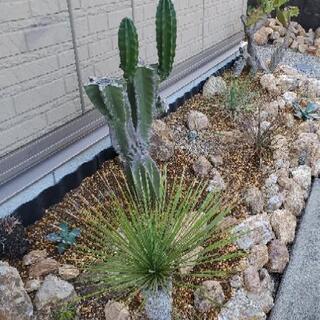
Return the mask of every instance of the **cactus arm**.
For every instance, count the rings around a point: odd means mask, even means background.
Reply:
[[[116,141],[113,141],[113,145],[115,149],[120,155],[123,159],[127,159],[129,162],[131,158],[133,153],[132,149],[134,138],[133,129],[130,116],[130,108],[129,108],[124,89],[121,85],[115,85],[100,86],[101,95],[111,117],[109,119],[108,123],[112,132],[112,137],[116,137]]]
[[[107,107],[104,103],[103,99],[101,96],[99,88],[99,85],[95,84],[89,84],[84,86],[85,90],[85,91],[93,105],[108,119],[109,122],[111,118],[110,112],[109,114]]]
[[[118,43],[120,54],[120,63],[121,61],[120,67],[124,73],[124,78],[127,80],[132,79],[135,73],[138,63],[139,49],[138,36],[136,28],[132,20],[128,18],[124,18],[121,23],[118,34]]]
[[[158,83],[157,76],[155,70],[149,67],[138,67],[134,79],[134,84],[136,97],[137,107],[137,130],[138,136],[142,137],[142,143],[147,147],[149,140],[149,136],[153,119],[153,114],[155,106],[156,96],[158,87]]]
[[[174,61],[176,48],[177,28],[176,12],[175,11],[174,6],[171,0],[160,0],[157,8],[156,19],[156,33],[158,56],[159,60],[158,69],[158,73],[160,77],[161,81],[165,80],[169,75],[172,69]]]

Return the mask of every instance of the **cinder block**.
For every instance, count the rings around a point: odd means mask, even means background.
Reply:
[[[30,10],[29,6],[28,1],[12,1],[12,0],[8,2],[0,2],[0,12],[1,22],[8,21],[12,21],[27,18],[31,16]]]
[[[0,98],[0,111],[1,109],[0,116],[0,123],[5,121],[6,120],[15,116],[15,111],[13,101],[14,100],[10,97],[6,97],[8,98]]]
[[[24,92],[14,97],[16,109],[18,114],[31,110],[51,101],[64,95],[65,94],[64,81],[63,79],[59,79],[52,82],[39,87],[34,88],[30,90]]]
[[[25,39],[24,34],[22,31],[18,31],[20,32],[7,33],[0,35],[0,44],[1,42],[0,51],[0,58],[13,55],[24,52],[27,50],[26,40]]]
[[[64,22],[62,23],[54,24],[43,27],[34,27],[26,32],[26,39],[28,46],[29,50],[34,50],[46,47],[57,44],[60,44],[72,40],[69,22]]]
[[[58,0],[30,0],[30,5],[32,13],[33,16],[46,15],[59,12],[60,10]]]
[[[132,18],[132,8],[130,7],[131,8],[126,8],[121,10],[115,11],[108,13],[109,28],[112,29],[118,28],[122,19],[126,17]]]

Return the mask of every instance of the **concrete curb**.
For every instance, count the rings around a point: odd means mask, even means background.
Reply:
[[[269,320],[316,320],[320,319],[320,179],[316,179],[313,185],[312,191],[303,217],[301,223],[292,252],[291,260],[285,273],[277,296],[276,302]]]

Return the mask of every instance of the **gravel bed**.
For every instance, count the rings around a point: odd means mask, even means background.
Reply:
[[[294,51],[290,49],[287,49],[283,58],[282,63],[290,66],[296,69],[300,72],[306,74],[307,76],[320,79],[320,58],[306,54],[302,54]],[[270,58],[276,47],[268,45],[269,46],[257,47],[259,55],[266,60]]]

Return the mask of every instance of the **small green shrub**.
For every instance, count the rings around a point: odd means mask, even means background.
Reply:
[[[77,312],[76,306],[72,304],[67,304],[59,307],[53,312],[53,319],[56,320],[74,320],[76,316]]]
[[[259,95],[250,89],[250,85],[248,81],[241,79],[233,79],[224,96],[224,103],[228,111],[230,111],[234,117],[238,113],[243,111],[247,112],[252,110],[253,106],[253,100]]]
[[[319,120],[320,118],[320,105],[316,103],[310,102],[309,102],[305,108],[301,107],[301,106],[298,102],[294,102],[293,105],[293,107],[295,112],[294,116],[305,121],[310,120]]]
[[[154,319],[150,310],[156,305],[159,300],[168,301],[162,305],[169,305],[172,286],[187,286],[186,277],[193,279],[198,278],[202,279],[222,277],[228,275],[229,271],[218,269],[216,264],[241,257],[242,253],[234,250],[230,252],[226,248],[235,241],[234,235],[223,233],[218,229],[219,224],[228,213],[229,209],[223,209],[219,194],[207,192],[207,183],[194,180],[186,186],[184,174],[172,182],[172,187],[168,187],[166,172],[161,176],[160,187],[160,197],[156,203],[151,202],[148,192],[140,199],[135,199],[128,186],[124,187],[119,186],[120,190],[118,195],[110,188],[106,199],[107,207],[103,203],[87,208],[81,215],[85,217],[88,229],[86,236],[89,242],[95,244],[95,248],[89,246],[79,246],[80,250],[96,258],[97,263],[88,266],[88,281],[97,283],[101,291],[132,295],[141,292],[146,300],[145,310],[150,319]],[[182,267],[194,267],[193,271],[187,274],[180,271]],[[163,314],[170,314],[170,304]],[[109,222],[109,216],[115,216],[115,221]],[[205,248],[199,251],[199,247]]]
[[[80,234],[80,229],[78,228],[73,229],[69,229],[68,224],[64,222],[60,224],[59,229],[60,229],[58,233],[51,233],[47,235],[47,240],[51,241],[52,242],[57,243],[57,248],[59,253],[62,254],[64,253],[66,249],[75,244],[76,240],[76,239]]]

